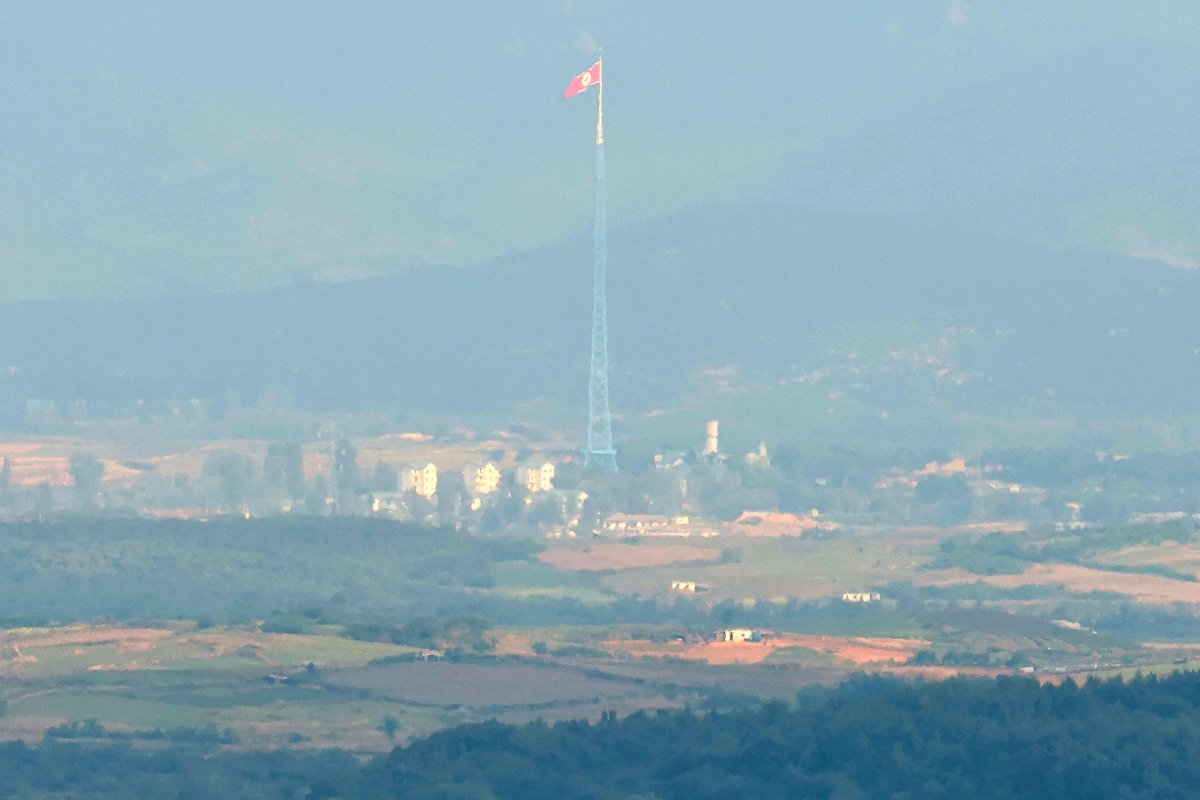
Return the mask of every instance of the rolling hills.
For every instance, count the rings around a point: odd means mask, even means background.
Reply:
[[[851,391],[882,407],[901,405],[934,393],[963,408],[1037,402],[1075,412],[1158,414],[1188,409],[1195,393],[1200,327],[1193,311],[1200,299],[1200,275],[1154,262],[1043,248],[976,234],[872,216],[811,211],[773,204],[716,204],[616,229],[610,240],[610,317],[614,404],[628,411],[653,409],[716,379],[721,385],[825,380],[831,391]],[[503,410],[523,400],[581,396],[586,379],[590,292],[590,242],[580,237],[546,248],[509,255],[477,268],[413,267],[386,278],[332,284],[304,283],[266,292],[19,303],[0,314],[3,377],[0,384],[10,426],[30,399],[87,400],[96,412],[196,398],[218,398],[231,389],[250,400],[268,387],[282,387],[302,409],[389,407],[451,411]]]

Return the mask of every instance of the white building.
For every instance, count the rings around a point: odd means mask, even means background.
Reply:
[[[492,494],[499,490],[501,474],[498,468],[492,462],[487,462],[481,465],[469,461],[463,468],[462,472],[466,489],[469,494],[476,496]]]
[[[516,467],[516,484],[523,487],[532,494],[554,490],[553,482],[555,475],[555,466],[548,461],[539,465],[530,465],[524,464]]]
[[[438,481],[438,470],[434,464],[430,463],[423,466],[406,466],[401,469],[399,475],[399,492],[412,492],[420,497],[431,498],[436,494]]]

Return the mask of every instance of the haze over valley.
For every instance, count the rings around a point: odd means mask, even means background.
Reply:
[[[0,28],[0,523],[0,797],[540,798],[1190,797],[1200,752],[1196,667],[1200,664],[1200,107],[1200,14],[1188,3],[1043,4],[953,0],[900,5],[565,1],[514,5],[221,3],[184,8],[142,2],[15,9]]]

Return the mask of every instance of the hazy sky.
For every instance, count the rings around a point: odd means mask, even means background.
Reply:
[[[595,98],[557,99],[571,76],[589,66],[600,43],[606,55],[610,215],[617,223],[718,199],[768,198],[808,205],[931,216],[1059,243],[1162,258],[1181,266],[1200,266],[1200,196],[1196,182],[1200,16],[1193,3],[829,2],[577,2],[458,3],[143,2],[7,4],[0,30],[0,288],[4,299],[268,286],[301,278],[342,279],[379,274],[413,263],[468,265],[584,232],[590,223],[590,152]]]

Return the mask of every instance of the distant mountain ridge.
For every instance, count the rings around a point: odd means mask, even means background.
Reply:
[[[964,404],[988,404],[1040,397],[1072,409],[1165,413],[1191,407],[1200,385],[1200,274],[1151,262],[1078,252],[1061,252],[883,218],[758,203],[709,205],[618,228],[610,236],[610,320],[614,402],[627,410],[646,409],[681,395],[700,368],[735,366],[742,378],[782,379],[847,361],[856,350],[887,354],[958,331],[954,366],[972,378],[954,390]],[[249,400],[269,386],[284,387],[307,409],[393,407],[442,410],[502,410],[528,398],[585,396],[590,298],[590,239],[579,237],[553,246],[507,256],[479,268],[413,267],[386,278],[334,284],[300,284],[272,291],[118,300],[35,302],[5,306],[0,313],[0,392],[10,425],[28,398],[83,399],[112,410],[176,399],[218,397],[231,388]]]
[[[221,292],[285,286],[296,276],[328,281],[388,275],[406,264],[478,265],[506,252],[550,244],[585,228],[589,217],[591,102],[558,103],[565,81],[594,61],[596,44],[604,43],[608,76],[610,219],[642,219],[707,202],[771,199],[806,206],[952,219],[1026,239],[1119,253],[1177,252],[1182,259],[1200,260],[1200,209],[1194,145],[1200,135],[1200,22],[1195,3],[1073,5],[921,3],[859,8],[800,3],[709,3],[700,14],[631,0],[576,0],[553,7],[467,4],[304,6],[273,0],[247,5],[227,0],[167,10],[143,0],[122,8],[61,13],[34,3],[13,10],[0,34],[0,101],[19,112],[0,128],[0,297],[14,299],[139,295],[191,285]]]

